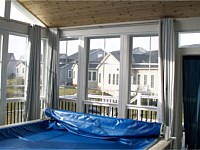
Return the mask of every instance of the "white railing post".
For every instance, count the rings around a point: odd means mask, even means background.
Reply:
[[[141,106],[141,93],[138,93],[137,98],[137,106]],[[136,109],[138,110],[138,115],[137,113],[138,117],[138,120],[141,120],[141,110],[140,109]]]

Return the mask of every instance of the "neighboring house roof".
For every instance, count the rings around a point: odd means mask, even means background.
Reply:
[[[135,68],[147,68],[150,66],[146,63],[149,63],[149,58],[150,60],[150,62],[156,64],[158,63],[158,50],[148,51],[143,48],[139,47],[132,49],[132,67]],[[89,57],[89,69],[96,69],[97,67],[98,66],[106,60],[106,58],[110,56],[110,55],[114,56],[120,63],[120,52],[119,50],[110,52],[111,53],[105,53],[106,55],[106,57],[103,57],[103,55],[99,55],[98,57],[98,53],[99,54],[103,54],[105,51],[101,49],[92,49],[94,50],[90,50],[90,56],[92,56],[92,55],[95,57]],[[67,64],[59,67],[63,68],[68,66],[69,67],[71,66],[72,68],[72,65],[77,63],[78,55],[78,53],[75,53],[75,54],[68,56],[68,60],[73,60]],[[158,65],[151,65],[151,68],[158,68]],[[97,55],[94,55],[92,54],[97,54]],[[146,64],[141,64],[144,63]]]
[[[103,54],[105,51],[101,49],[93,49],[88,52],[90,52],[89,61],[89,68],[93,69],[97,67],[98,64],[102,61],[103,57]],[[75,53],[67,57],[68,62],[66,63],[68,64],[62,64],[64,63],[60,62],[60,67],[63,68],[69,65],[69,64],[73,64],[77,63],[78,57],[78,53],[79,52]],[[90,57],[90,56],[94,56],[95,57]],[[106,52],[105,55],[107,54]],[[102,55],[98,55],[101,54],[102,54]],[[60,56],[62,56],[61,54]]]
[[[154,64],[158,64],[158,50],[148,51],[142,48],[138,47],[132,50],[132,68],[147,68],[149,67],[148,62],[149,64],[149,58],[151,63],[155,63],[152,65],[151,64],[151,68],[159,68],[157,67],[159,66]],[[118,50],[119,51],[114,51],[110,52],[110,54],[109,56],[108,54],[106,58],[110,56],[111,55],[114,56],[120,63],[120,51]],[[100,63],[102,63],[107,59],[105,59]]]
[[[7,62],[11,61],[12,60],[16,60],[14,54],[12,53],[8,53],[7,56]]]
[[[117,51],[112,51],[111,53],[120,63],[120,51],[119,50]]]
[[[149,63],[149,59],[151,63],[158,63],[158,50],[153,50],[155,51],[148,51],[142,54],[134,54],[133,52],[132,56],[133,54],[132,60],[132,64],[135,63]]]
[[[133,49],[132,52],[134,54],[142,54],[147,52],[148,51],[141,47],[137,47]]]
[[[16,65],[16,68],[19,64],[23,64],[25,66],[26,65],[26,61],[19,60]]]

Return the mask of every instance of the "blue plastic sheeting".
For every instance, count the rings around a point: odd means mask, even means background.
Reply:
[[[56,120],[52,120],[38,121],[38,122],[8,127],[0,129],[0,149],[65,149],[143,149],[155,142],[156,138],[159,136],[158,129],[161,125],[157,123],[146,123],[150,125],[143,125],[143,122],[136,121],[125,119],[117,119],[92,115],[88,115],[80,113],[77,113],[48,109],[47,108],[46,113],[49,117],[50,115]],[[151,129],[158,133],[152,133],[147,130]],[[135,129],[139,132],[139,136],[136,135],[136,131],[131,131]],[[138,126],[138,123],[143,126],[141,127]],[[144,135],[146,132],[149,136]],[[101,124],[105,122],[105,125]],[[102,131],[100,133],[100,127]],[[120,131],[114,131],[116,130],[122,130]],[[98,129],[93,129],[96,127]]]
[[[150,138],[157,138],[160,134],[160,130],[161,124],[159,123],[152,123],[139,121],[128,119],[105,117],[105,116],[87,114],[67,111],[50,109],[46,109],[45,114],[50,117],[54,119],[60,123],[69,130],[69,131],[83,136],[83,135],[96,138],[108,139],[113,138],[145,138],[143,137]]]

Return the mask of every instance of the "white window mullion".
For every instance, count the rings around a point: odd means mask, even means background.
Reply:
[[[127,113],[126,105],[128,104],[129,96],[129,92],[128,92],[130,88],[130,75],[129,77],[130,72],[131,58],[130,52],[131,44],[130,36],[128,35],[121,35],[120,58],[120,81],[119,85],[120,89],[119,90],[119,104],[118,102],[119,117],[124,118],[125,118]]]
[[[5,2],[5,6],[4,15],[6,19],[10,19],[11,5],[11,0],[6,0]]]
[[[87,95],[86,93],[88,77],[88,53],[89,49],[88,47],[89,45],[88,38],[84,37],[80,37],[79,39],[80,43],[79,48],[78,65],[78,84],[79,82],[77,89],[77,110],[78,112],[82,112],[84,111],[83,107],[84,108],[83,100],[85,100]]]
[[[5,56],[1,58],[2,60],[1,77],[1,89],[0,93],[1,91],[0,104],[0,125],[5,125],[6,121],[5,123],[6,119],[5,117],[6,111],[6,89],[7,73],[7,58],[8,48],[9,34],[8,32],[4,32],[3,35],[3,39],[2,52],[2,56]]]

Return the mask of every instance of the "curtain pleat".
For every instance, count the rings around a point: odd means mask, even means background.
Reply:
[[[36,25],[32,27],[29,27],[29,36],[28,38],[30,46],[30,56],[28,70],[28,77],[26,102],[25,111],[25,120],[32,120],[39,119],[40,117],[40,75],[40,70],[41,52],[41,27]]]

